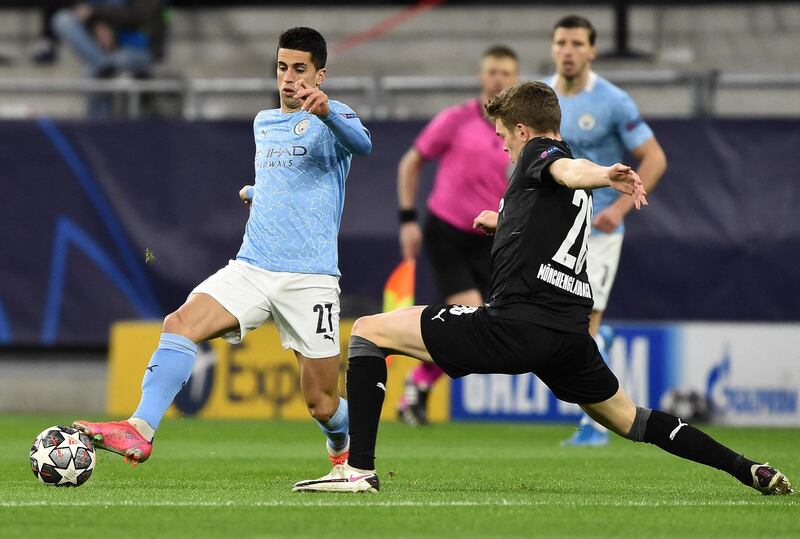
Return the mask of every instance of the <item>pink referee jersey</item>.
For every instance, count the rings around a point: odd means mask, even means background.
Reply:
[[[510,166],[509,156],[503,151],[502,139],[496,136],[494,125],[485,119],[478,98],[462,104],[447,108],[434,117],[417,138],[414,144],[416,148],[426,160],[438,159],[439,163],[432,191],[427,202],[428,209],[432,214],[456,228],[467,232],[480,233],[472,228],[473,219],[483,210],[496,210],[507,186],[507,172]]]

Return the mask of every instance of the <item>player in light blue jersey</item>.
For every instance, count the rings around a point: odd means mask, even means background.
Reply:
[[[637,106],[628,94],[591,70],[591,65],[596,56],[596,33],[590,21],[583,17],[572,15],[560,19],[554,26],[551,54],[556,66],[556,74],[545,81],[556,91],[562,111],[561,134],[576,158],[585,158],[604,166],[624,161],[626,151],[639,161],[638,173],[647,192],[651,193],[666,169],[666,158],[651,129],[640,116]],[[590,332],[595,338],[601,351],[606,355],[612,336],[610,329],[604,326],[601,331],[601,323],[619,263],[624,233],[624,217],[634,207],[628,197],[621,197],[611,188],[593,190],[593,227],[588,243],[587,271],[594,299],[594,305],[590,320]],[[605,445],[608,441],[608,432],[584,414],[578,429],[573,437],[566,441],[565,445]]]
[[[339,352],[339,301],[337,239],[344,200],[345,182],[353,155],[369,155],[372,145],[370,136],[352,109],[329,98],[319,87],[325,81],[327,52],[324,39],[315,29],[300,27],[285,31],[278,40],[277,73],[280,108],[260,112],[254,120],[255,154],[255,186],[244,186],[239,195],[251,208],[242,244],[236,259],[197,286],[179,309],[165,318],[160,342],[145,371],[140,404],[129,420],[107,423],[75,422],[77,428],[93,437],[97,446],[121,454],[129,461],[142,462],[151,456],[153,436],[166,410],[191,375],[195,361],[197,343],[219,336],[238,344],[246,334],[273,318],[285,348],[294,350],[299,366],[300,384],[309,410],[326,436],[327,453],[333,465],[346,461],[349,447],[347,402],[338,395]]]
[[[255,152],[255,187],[251,193],[247,186],[245,196],[252,199],[252,213],[247,225],[237,260],[266,270],[287,272],[338,276],[337,239],[344,201],[345,183],[353,153],[360,154],[370,153],[371,140],[352,109],[340,102],[331,100],[327,104],[326,114],[318,116],[304,109],[296,113],[286,113],[280,109],[266,110],[259,113],[254,122]],[[297,85],[307,93],[311,91],[302,81]]]

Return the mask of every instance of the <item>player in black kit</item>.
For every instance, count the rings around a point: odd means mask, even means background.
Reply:
[[[675,416],[634,405],[603,360],[587,328],[593,303],[585,267],[588,236],[592,217],[592,188],[609,186],[634,198],[636,209],[647,203],[640,178],[630,167],[620,164],[605,168],[584,159],[573,159],[569,147],[559,139],[560,109],[555,92],[544,83],[530,82],[504,90],[486,106],[506,149],[516,166],[498,212],[484,211],[475,220],[475,226],[494,236],[492,252],[492,283],[489,303],[479,308],[445,304],[411,308],[360,318],[352,328],[347,379],[350,420],[350,452],[347,464],[338,465],[323,478],[295,483],[295,491],[327,491],[344,492],[377,491],[380,483],[374,469],[374,453],[387,376],[385,355],[397,353],[436,363],[453,378],[473,373],[536,374],[560,400],[577,403],[596,421],[631,441],[650,443],[680,457],[720,469],[765,494],[791,494],[789,480],[775,468],[746,459]]]

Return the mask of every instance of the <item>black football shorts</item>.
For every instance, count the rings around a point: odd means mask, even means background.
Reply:
[[[423,239],[426,256],[430,264],[440,296],[442,300],[456,293],[477,289],[483,298],[488,295],[491,279],[491,259],[492,237],[483,235],[473,234],[457,229],[434,215],[429,214],[425,225]]]
[[[485,307],[467,307],[455,305],[440,304],[426,307],[421,316],[421,333],[425,344],[435,363],[453,378],[475,373],[523,374],[531,372],[541,379],[560,400],[573,403],[590,404],[604,401],[613,396],[619,388],[618,380],[603,359],[593,339],[588,333],[580,334],[554,330],[530,322],[500,318],[490,314]]]

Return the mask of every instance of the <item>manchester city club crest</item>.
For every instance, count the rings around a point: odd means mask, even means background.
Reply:
[[[299,136],[299,135],[303,135],[307,130],[309,126],[309,120],[307,119],[303,119],[296,124],[294,128],[294,133]]]
[[[591,113],[585,113],[578,118],[578,126],[581,130],[585,131],[589,131],[593,129],[596,124],[596,119]]]

